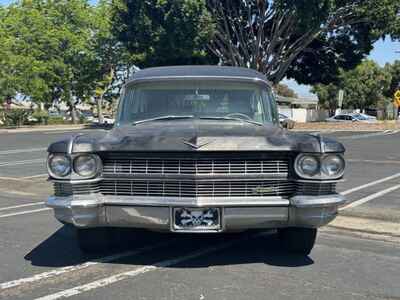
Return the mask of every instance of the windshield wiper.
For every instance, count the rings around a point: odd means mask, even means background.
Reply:
[[[163,116],[152,118],[141,120],[134,122],[131,124],[135,125],[147,122],[157,121],[162,120],[168,120],[181,119],[185,119],[194,118],[194,116],[192,115],[181,115],[183,116],[175,115],[165,115],[167,116]]]
[[[244,119],[240,118],[226,117],[217,117],[212,116],[208,117],[200,117],[200,119],[204,119],[219,120],[225,120],[232,121],[232,120],[236,121],[245,122],[256,125],[261,126],[263,126],[263,124],[259,122],[251,120]]]

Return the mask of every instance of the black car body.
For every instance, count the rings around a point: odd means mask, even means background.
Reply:
[[[269,84],[263,75],[253,70],[242,68],[207,66],[147,68],[136,73],[126,85],[119,106],[119,111],[114,128],[108,131],[78,135],[66,140],[59,141],[49,146],[48,170],[56,190],[46,203],[54,209],[56,218],[62,222],[74,225],[78,230],[79,241],[82,249],[90,251],[100,247],[113,228],[125,227],[185,233],[216,233],[252,229],[276,228],[289,249],[305,253],[310,252],[314,243],[317,228],[332,221],[345,200],[336,191],[336,184],[342,180],[344,168],[344,146],[334,140],[318,135],[292,133],[280,128],[276,103]]]

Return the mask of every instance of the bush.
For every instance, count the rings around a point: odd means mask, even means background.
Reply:
[[[32,117],[38,120],[38,123],[43,124],[47,124],[48,122],[49,116],[47,111],[41,110],[43,111],[35,111],[32,115]]]
[[[68,122],[64,120],[62,116],[58,116],[60,117],[49,117],[47,121],[47,124],[52,125],[57,125],[64,124],[68,123]]]
[[[23,125],[27,118],[29,114],[29,112],[25,110],[21,109],[13,109],[11,110],[6,110],[4,114],[5,118],[5,125],[8,126],[19,126]]]

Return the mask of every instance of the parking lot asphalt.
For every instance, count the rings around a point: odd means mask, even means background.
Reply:
[[[70,297],[76,299],[400,299],[400,278],[400,247],[398,240],[393,242],[359,236],[333,229],[320,231],[316,247],[308,258],[282,254],[274,232],[256,232],[218,236],[180,236],[151,233],[136,239],[122,240],[120,248],[104,255],[96,257],[81,254],[77,247],[73,231],[55,221],[50,210],[43,205],[43,201],[51,192],[51,186],[46,180],[45,162],[47,145],[58,138],[81,131],[42,132],[0,134],[0,299],[58,299]],[[347,164],[346,182],[340,183],[337,189],[349,198],[348,206],[341,211],[341,215],[382,220],[400,223],[399,203],[400,173],[400,133],[395,131],[385,132],[329,132],[323,134],[336,138],[345,144]]]

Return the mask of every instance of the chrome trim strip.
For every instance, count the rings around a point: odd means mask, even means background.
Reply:
[[[159,181],[172,182],[176,181],[185,182],[201,182],[205,181],[208,182],[229,181],[233,182],[250,181],[280,181],[291,182],[287,178],[287,176],[278,176],[274,177],[260,176],[224,176],[197,176],[187,175],[161,176],[146,176],[141,175],[137,176],[130,176],[114,177],[102,176],[103,180],[120,181]]]
[[[107,205],[129,205],[152,206],[185,206],[189,207],[222,206],[226,207],[227,206],[289,206],[289,200],[282,197],[220,197],[216,198],[208,197],[188,198],[170,197],[151,197],[129,196],[107,196],[103,198],[102,204]]]
[[[78,184],[95,183],[100,182],[104,179],[101,177],[90,179],[72,180],[68,179],[64,180],[55,179],[50,177],[48,180],[49,181],[55,183],[59,183],[70,184],[75,185],[73,184]]]
[[[187,75],[189,76],[166,76],[150,77],[138,79],[133,79],[125,84],[124,88],[134,85],[142,83],[158,81],[157,82],[163,81],[178,80],[186,80],[190,79],[197,80],[209,80],[232,81],[236,82],[240,81],[248,83],[254,83],[266,86],[269,88],[272,88],[270,82],[266,81],[259,78],[244,77],[240,76],[193,76]]]
[[[295,196],[291,198],[290,199],[290,204],[295,207],[298,208],[308,208],[313,207],[311,208],[326,207],[337,207],[345,204],[347,199],[343,196],[339,194],[333,194],[335,195],[317,196]]]

